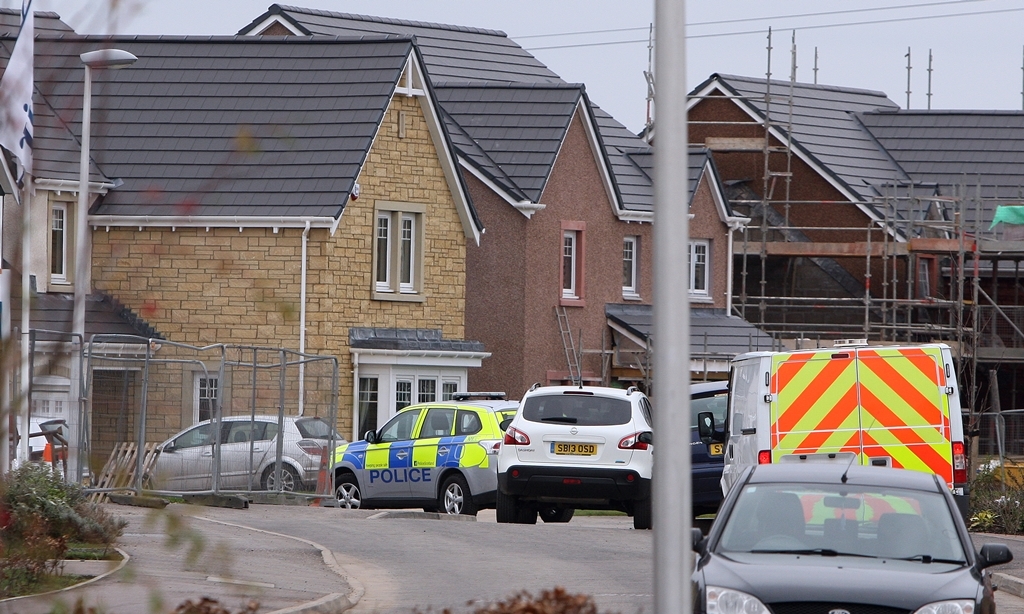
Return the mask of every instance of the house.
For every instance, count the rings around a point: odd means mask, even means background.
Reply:
[[[631,133],[591,101],[582,85],[567,83],[500,31],[274,5],[238,32],[245,35],[415,36],[445,118],[468,190],[488,232],[467,253],[467,336],[483,341],[493,356],[469,376],[473,389],[504,390],[516,397],[534,383],[551,384],[572,381],[624,385],[646,382],[637,370],[623,371],[612,365],[618,338],[606,315],[606,306],[623,304],[649,306],[652,300],[653,153],[650,145]],[[695,304],[727,310],[725,269],[732,258],[716,252],[711,261],[722,268],[694,293]],[[719,241],[697,245],[693,249],[728,249],[724,233]]]
[[[414,41],[407,37],[291,40],[226,37],[38,37],[36,41],[36,197],[31,201],[33,258],[20,266],[35,279],[39,296],[66,298],[78,283],[88,283],[95,299],[111,297],[121,312],[145,319],[139,329],[168,341],[149,345],[159,355],[175,356],[177,343],[197,347],[212,344],[275,347],[338,358],[338,428],[347,438],[382,423],[403,405],[445,398],[468,389],[468,372],[489,355],[480,342],[466,339],[466,252],[485,232],[457,165],[449,135]],[[214,362],[195,355],[172,375],[159,380],[159,396],[150,389],[149,441],[157,441],[208,415],[216,399],[230,412],[250,411],[248,397],[218,378]],[[75,227],[78,142],[81,126],[81,52],[111,45],[129,51],[140,59],[127,70],[94,72],[90,198],[91,280],[73,278],[75,249],[67,229]],[[93,381],[121,382],[124,401],[92,402],[92,440],[110,442],[99,432],[138,398],[143,377],[137,362],[125,368],[108,361]],[[20,211],[5,197],[5,232],[20,234]],[[260,411],[276,411],[276,401],[260,399]]]

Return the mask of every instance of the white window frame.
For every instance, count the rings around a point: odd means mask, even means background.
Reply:
[[[639,256],[638,252],[639,242],[639,237],[635,236],[626,236],[623,242],[623,270],[624,276],[628,269],[631,284],[627,284],[624,278],[623,283],[622,290],[624,298],[630,298],[635,299],[639,298],[639,294],[638,289],[639,285],[638,274],[639,268],[638,264]]]
[[[693,240],[689,242],[689,273],[688,288],[691,295],[703,297],[709,296],[710,292],[710,242],[706,240]],[[703,279],[704,283],[703,287],[696,287],[695,282],[696,277],[695,273],[701,265],[704,271]],[[698,262],[698,248],[703,248],[703,262]]]
[[[417,377],[416,388],[416,397],[417,403],[432,403],[438,401],[438,393],[437,378],[433,377]],[[423,385],[428,382],[433,382],[433,391],[429,398],[425,396],[426,394],[423,389]]]
[[[415,394],[415,378],[401,377],[396,379],[394,389],[395,393],[394,402],[394,410],[396,412],[407,406],[415,404],[413,395]],[[404,405],[399,406],[399,384],[408,384],[408,402]]]
[[[417,218],[416,214],[403,213],[400,217],[400,231],[398,251],[399,257],[399,291],[404,294],[416,293],[417,240]]]
[[[54,203],[51,208],[50,217],[50,229],[48,237],[49,241],[48,248],[50,252],[50,283],[61,284],[68,283],[68,243],[69,220],[68,213],[69,209],[67,203]],[[61,222],[61,249],[62,253],[59,262],[61,272],[57,273],[53,270],[58,258],[53,252],[54,233],[59,213]]]
[[[450,401],[455,393],[460,392],[461,379],[443,378],[441,390],[441,401]]]
[[[423,302],[424,298],[424,222],[426,204],[378,201],[375,206],[373,237],[373,299],[381,300]],[[381,272],[385,273],[382,280]]]
[[[564,230],[562,241],[562,256],[561,260],[562,272],[562,298],[571,299],[578,299],[578,294],[577,276],[578,266],[579,244],[579,231],[575,230]],[[569,267],[569,275],[566,280],[566,267]]]
[[[213,419],[215,414],[217,398],[221,388],[216,375],[206,374],[202,372],[198,372],[194,374],[193,397],[193,424],[198,424],[200,421],[200,409],[202,401],[211,401],[210,412],[210,419]],[[210,385],[209,381],[213,381],[213,395],[209,396]],[[203,394],[205,390],[208,394]]]
[[[374,228],[374,271],[375,287],[378,292],[391,292],[391,262],[392,242],[391,223],[392,217],[390,213],[380,212],[376,217]],[[384,261],[383,266],[384,279],[380,279],[382,256]],[[382,254],[380,249],[382,239],[384,243],[384,253]]]

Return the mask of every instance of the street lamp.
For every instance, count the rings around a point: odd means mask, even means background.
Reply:
[[[85,68],[84,84],[80,176],[76,220],[74,297],[72,335],[80,341],[84,352],[86,300],[87,291],[90,284],[90,259],[91,251],[88,238],[88,224],[87,215],[89,203],[88,191],[90,148],[92,69],[115,69],[127,67],[134,63],[138,58],[127,51],[116,49],[101,49],[81,54],[80,58]],[[74,407],[76,412],[73,418],[76,422],[81,410],[82,393],[85,374],[83,362],[72,359],[72,372],[77,372]],[[72,431],[76,447],[80,448],[82,436],[74,427]],[[76,474],[81,468],[81,463],[76,463]]]

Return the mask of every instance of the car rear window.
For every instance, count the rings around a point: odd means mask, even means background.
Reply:
[[[296,420],[296,426],[302,438],[315,439],[322,439],[326,440],[330,438],[332,428],[325,421],[319,418],[309,418]],[[336,440],[342,440],[341,436],[335,430],[334,435]]]
[[[697,428],[697,417],[699,413],[706,412],[710,412],[713,414],[716,426],[722,426],[725,422],[728,406],[728,391],[723,391],[713,396],[709,396],[696,398],[691,399],[691,428]]]
[[[534,422],[572,424],[587,426],[621,425],[630,422],[632,415],[630,401],[593,395],[571,394],[560,394],[558,395],[539,395],[528,398],[525,402],[522,411],[524,419]]]

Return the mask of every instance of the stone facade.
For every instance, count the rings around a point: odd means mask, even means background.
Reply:
[[[351,326],[441,329],[446,338],[464,337],[466,235],[439,158],[438,150],[419,97],[394,96],[357,180],[362,190],[358,199],[349,202],[334,236],[321,227],[309,230],[308,240],[306,352],[337,356],[340,364],[339,428],[343,434],[351,431],[353,406],[348,331]],[[302,229],[177,227],[119,227],[93,230],[93,283],[96,290],[111,294],[142,317],[171,341],[197,346],[218,343],[299,349]],[[421,301],[374,300],[373,295],[372,261],[376,202],[413,203],[422,208],[423,235]],[[151,439],[157,441],[186,425],[191,401],[183,398],[189,386],[178,373],[176,381],[165,381],[162,389],[167,398],[157,401],[151,388],[150,419],[160,426]]]

